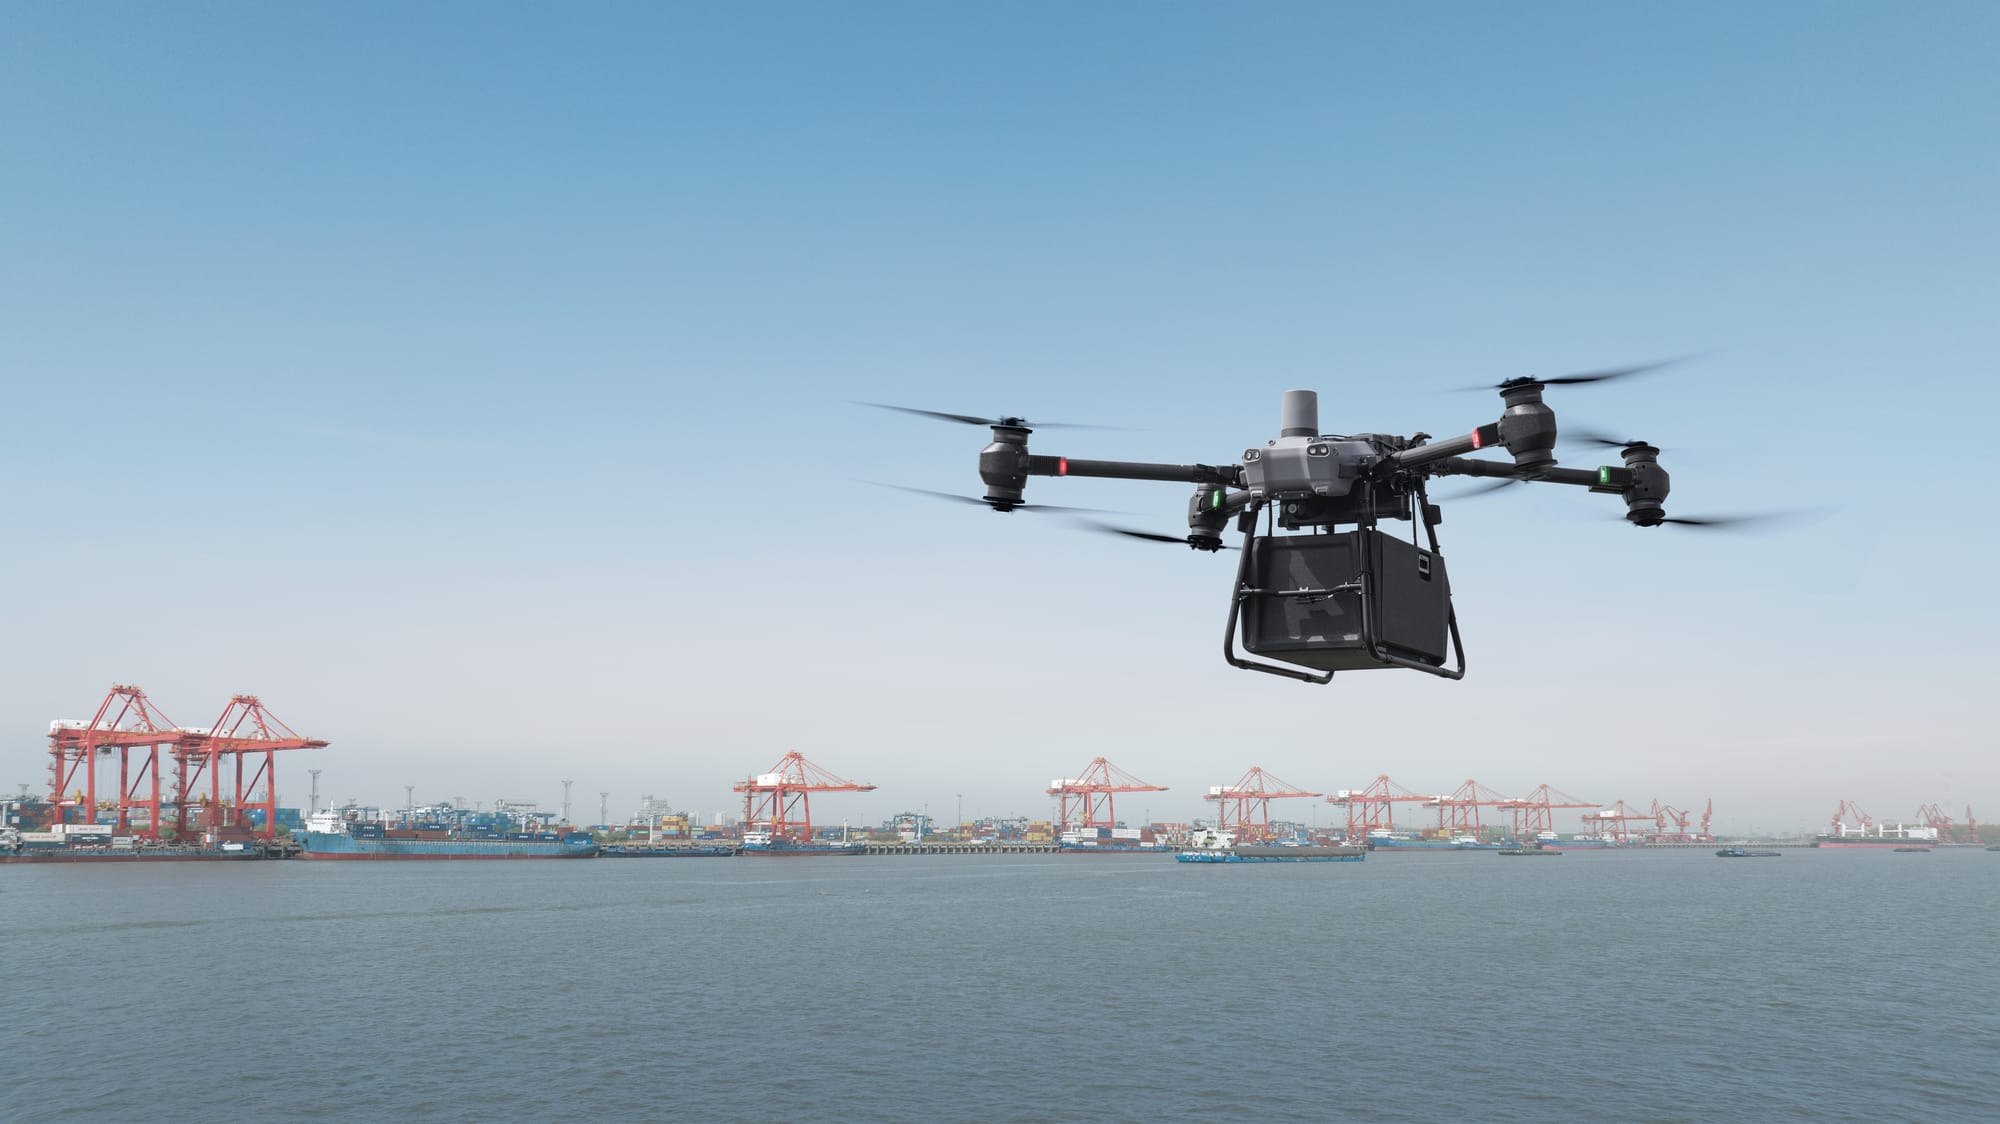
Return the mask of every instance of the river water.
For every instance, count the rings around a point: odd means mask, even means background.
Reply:
[[[0,867],[0,1119],[501,1120],[1160,1120],[1192,1114],[1268,1120],[2000,1120],[2000,854],[1974,850],[1919,854],[1789,851],[1780,859],[1724,860],[1700,849],[1516,859],[1486,853],[1374,855],[1364,863],[1200,867],[1149,856],[882,857],[483,863],[282,863]]]

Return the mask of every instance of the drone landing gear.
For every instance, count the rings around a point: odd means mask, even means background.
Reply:
[[[1351,531],[1325,534],[1257,536],[1255,504],[1243,516],[1244,545],[1225,631],[1224,656],[1229,665],[1315,684],[1328,684],[1337,671],[1403,667],[1450,679],[1462,678],[1465,671],[1463,648],[1432,520],[1426,519],[1431,549],[1427,550],[1378,530],[1370,519]],[[1258,662],[1237,654],[1236,641],[1240,621],[1244,652],[1280,663]],[[1447,638],[1455,666],[1445,667]]]

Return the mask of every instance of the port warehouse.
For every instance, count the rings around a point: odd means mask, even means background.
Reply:
[[[114,684],[91,718],[50,723],[50,787],[46,801],[22,794],[6,801],[0,829],[35,836],[34,843],[97,846],[121,839],[154,842],[264,838],[298,832],[318,806],[317,783],[309,810],[277,805],[279,753],[324,748],[330,743],[296,734],[252,695],[232,695],[215,721],[204,727],[176,726],[138,687]],[[1320,792],[1298,788],[1254,766],[1233,784],[1211,786],[1202,797],[1215,811],[1205,821],[1248,842],[1285,838],[1363,841],[1373,836],[1427,839],[1529,839],[1556,835],[1558,813],[1577,812],[1581,838],[1622,845],[1697,846],[1714,841],[1711,802],[1695,826],[1691,812],[1655,799],[1647,806],[1579,800],[1545,783],[1517,798],[1468,779],[1449,793],[1418,793],[1380,775],[1363,787]],[[1179,840],[1194,824],[1168,822],[1131,826],[1115,810],[1118,795],[1164,791],[1097,757],[1075,776],[1054,779],[1043,792],[1058,803],[1054,819],[981,818],[940,829],[929,815],[904,811],[863,833],[870,842],[1036,843]],[[774,766],[732,786],[743,798],[742,824],[702,823],[649,798],[629,823],[594,825],[600,833],[668,842],[735,839],[752,824],[801,841],[843,838],[851,829],[811,822],[811,795],[872,791],[876,786],[845,780],[790,752]],[[338,809],[346,820],[412,830],[443,830],[488,837],[517,832],[545,832],[571,818],[528,802],[496,801],[492,811],[460,800],[416,807],[412,799],[401,810],[348,804]],[[1827,837],[1971,844],[1981,840],[1970,807],[1958,822],[1934,804],[1922,806],[1912,824],[1880,822],[1850,801],[1842,801],[1829,823]],[[1324,828],[1270,815],[1272,801],[1322,801],[1339,809]]]

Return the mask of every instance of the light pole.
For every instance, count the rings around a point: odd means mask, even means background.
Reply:
[[[955,833],[962,836],[965,823],[963,816],[963,793],[957,793],[957,822],[955,828]]]
[[[414,816],[413,812],[414,806],[413,799],[414,785],[406,785],[406,812],[405,821],[406,825],[414,823]]]

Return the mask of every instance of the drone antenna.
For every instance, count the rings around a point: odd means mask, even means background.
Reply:
[[[1318,396],[1315,390],[1288,390],[1283,393],[1281,412],[1281,437],[1315,437],[1319,435],[1318,414]]]

